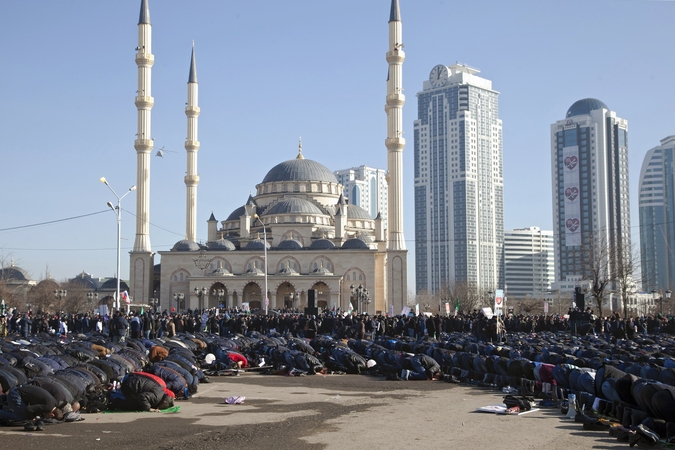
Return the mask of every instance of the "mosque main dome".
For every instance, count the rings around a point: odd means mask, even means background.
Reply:
[[[262,183],[289,181],[314,181],[334,183],[338,183],[336,176],[325,166],[315,161],[302,158],[300,153],[298,158],[285,161],[272,168],[263,179]]]

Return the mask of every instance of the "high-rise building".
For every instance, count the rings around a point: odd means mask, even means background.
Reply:
[[[344,194],[351,204],[359,206],[369,212],[370,216],[374,219],[379,213],[383,219],[386,229],[386,224],[388,200],[388,189],[385,170],[363,166],[340,170],[334,172],[338,180],[344,187]]]
[[[441,287],[463,283],[489,292],[504,286],[503,243],[503,201],[502,140],[502,122],[498,117],[498,92],[492,89],[492,82],[477,75],[480,71],[461,64],[451,66],[437,65],[431,71],[429,80],[423,82],[423,90],[418,93],[418,119],[414,123],[415,234],[416,258],[416,291],[437,292]]]
[[[641,168],[639,190],[640,194],[639,200],[640,240],[642,283],[645,291],[673,289],[675,282],[675,208],[675,136],[669,136],[661,140],[661,145],[651,149],[647,152]]]
[[[542,297],[548,293],[554,280],[554,263],[553,232],[549,230],[541,230],[538,226],[519,229],[504,232],[505,284],[508,288],[508,294],[510,298],[521,298],[527,296]]]
[[[598,99],[587,98],[575,102],[567,112],[566,117],[551,126],[552,175],[554,211],[553,215],[556,268],[556,281],[563,281],[570,277],[582,275],[584,270],[582,259],[587,258],[587,249],[592,247],[599,258],[606,259],[605,270],[610,271],[617,267],[617,257],[624,252],[630,252],[631,238],[628,175],[627,121],[619,117]]]

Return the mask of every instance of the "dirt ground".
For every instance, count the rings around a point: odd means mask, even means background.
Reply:
[[[18,449],[33,445],[52,450],[80,448],[91,449],[214,449],[227,447],[249,449],[380,449],[439,448],[549,450],[629,448],[627,444],[619,442],[606,432],[588,431],[561,415],[559,410],[545,409],[518,416],[503,416],[475,412],[477,407],[501,403],[502,393],[437,381],[387,381],[382,378],[353,375],[290,377],[246,373],[239,376],[213,378],[214,383],[200,385],[198,394],[190,400],[176,403],[182,408],[177,414],[143,413],[87,414],[82,422],[47,426],[44,432],[26,432],[21,428],[0,428],[0,447]],[[222,401],[228,396],[246,396],[243,405],[227,405]]]

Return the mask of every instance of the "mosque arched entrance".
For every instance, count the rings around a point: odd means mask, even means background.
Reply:
[[[243,297],[242,299],[243,303],[248,303],[251,310],[260,309],[262,304],[262,291],[260,287],[257,283],[251,282],[244,287],[243,293]]]
[[[321,309],[324,310],[328,308],[330,297],[330,288],[323,282],[318,282],[313,285],[311,289],[315,289],[315,296],[316,306]]]

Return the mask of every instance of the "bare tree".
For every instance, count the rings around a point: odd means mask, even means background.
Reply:
[[[531,297],[525,297],[520,300],[520,307],[521,311],[524,315],[528,315],[539,314],[543,313],[543,303],[542,299]]]
[[[581,272],[583,279],[590,282],[590,294],[594,298],[599,316],[603,316],[603,303],[605,295],[611,288],[616,279],[616,271],[612,266],[615,251],[609,247],[605,234],[598,232],[587,233],[582,243],[580,253]]]
[[[54,295],[54,290],[60,289],[60,285],[52,279],[46,279],[41,281],[29,291],[27,301],[31,304],[31,308],[35,311],[48,312],[54,312],[58,309],[58,305]]]
[[[617,252],[615,275],[618,291],[621,297],[623,308],[623,314],[624,318],[628,318],[628,312],[629,298],[638,291],[637,285],[634,278],[635,273],[639,263],[638,257],[634,247]]]

